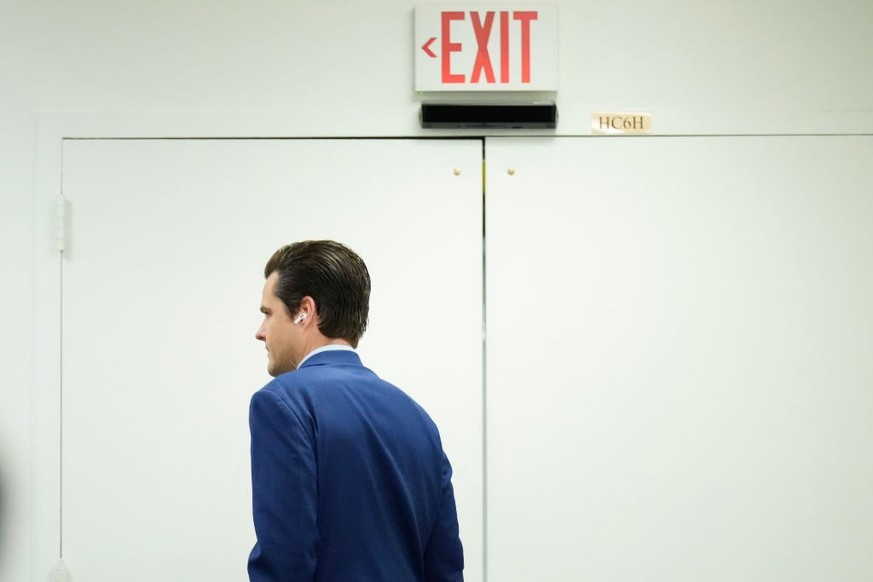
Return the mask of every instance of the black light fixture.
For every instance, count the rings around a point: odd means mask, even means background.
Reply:
[[[420,117],[422,128],[557,128],[557,106],[553,103],[513,104],[468,104],[422,103]]]

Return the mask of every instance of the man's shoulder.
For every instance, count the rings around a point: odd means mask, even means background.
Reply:
[[[312,382],[312,376],[306,373],[302,373],[298,370],[281,374],[272,379],[255,393],[255,397],[260,394],[273,396],[282,399],[287,399],[295,395],[310,389]]]
[[[349,351],[333,351],[319,353],[312,356],[298,369],[278,375],[257,391],[252,398],[270,395],[285,402],[290,406],[299,404],[310,400],[315,392],[322,386],[342,376],[366,370],[361,364],[360,360],[356,353]]]

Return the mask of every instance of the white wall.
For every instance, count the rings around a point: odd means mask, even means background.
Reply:
[[[413,0],[380,0],[358,4],[296,0],[292,2],[259,1],[119,2],[92,0],[74,3],[5,0],[0,17],[0,71],[20,89],[29,107],[40,112],[216,114],[220,116],[270,114],[276,131],[295,134],[376,135],[430,134],[417,128],[418,97],[413,90]],[[559,134],[589,134],[590,112],[605,110],[651,110],[657,132],[736,133],[824,131],[822,120],[844,123],[844,114],[869,131],[873,82],[867,64],[873,52],[868,40],[873,24],[873,4],[851,0],[791,2],[787,0],[681,3],[669,0],[559,1]]]
[[[38,382],[55,363],[43,359],[52,352],[51,339],[33,331],[43,312],[51,315],[50,294],[31,300],[52,224],[45,197],[52,195],[34,184],[57,184],[55,156],[59,135],[171,135],[406,136],[451,134],[420,130],[417,119],[419,99],[412,87],[412,0],[392,0],[350,3],[334,0],[149,2],[0,0],[0,369],[0,460],[8,515],[3,514],[0,581],[41,580],[42,573],[28,573],[27,555],[35,533],[29,513],[34,434],[40,424],[31,417]],[[873,132],[873,42],[873,3],[858,0],[694,2],[623,0],[611,2],[567,0],[559,2],[560,70],[558,135],[589,134],[590,113],[602,110],[640,110],[653,112],[655,132],[684,134]]]

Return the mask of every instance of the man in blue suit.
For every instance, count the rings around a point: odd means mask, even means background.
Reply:
[[[371,278],[362,259],[348,247],[334,241],[304,241],[282,247],[267,261],[261,310],[265,317],[255,337],[266,344],[269,372],[275,378],[251,397],[250,412],[253,512],[257,541],[249,557],[248,570],[251,582],[365,582],[463,581],[463,559],[449,462],[442,448],[438,429],[425,411],[406,394],[365,367],[354,350],[367,325]]]

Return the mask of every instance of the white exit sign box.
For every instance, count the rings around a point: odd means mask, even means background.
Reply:
[[[558,81],[557,4],[501,4],[471,5],[433,4],[415,6],[415,91],[556,91]]]

